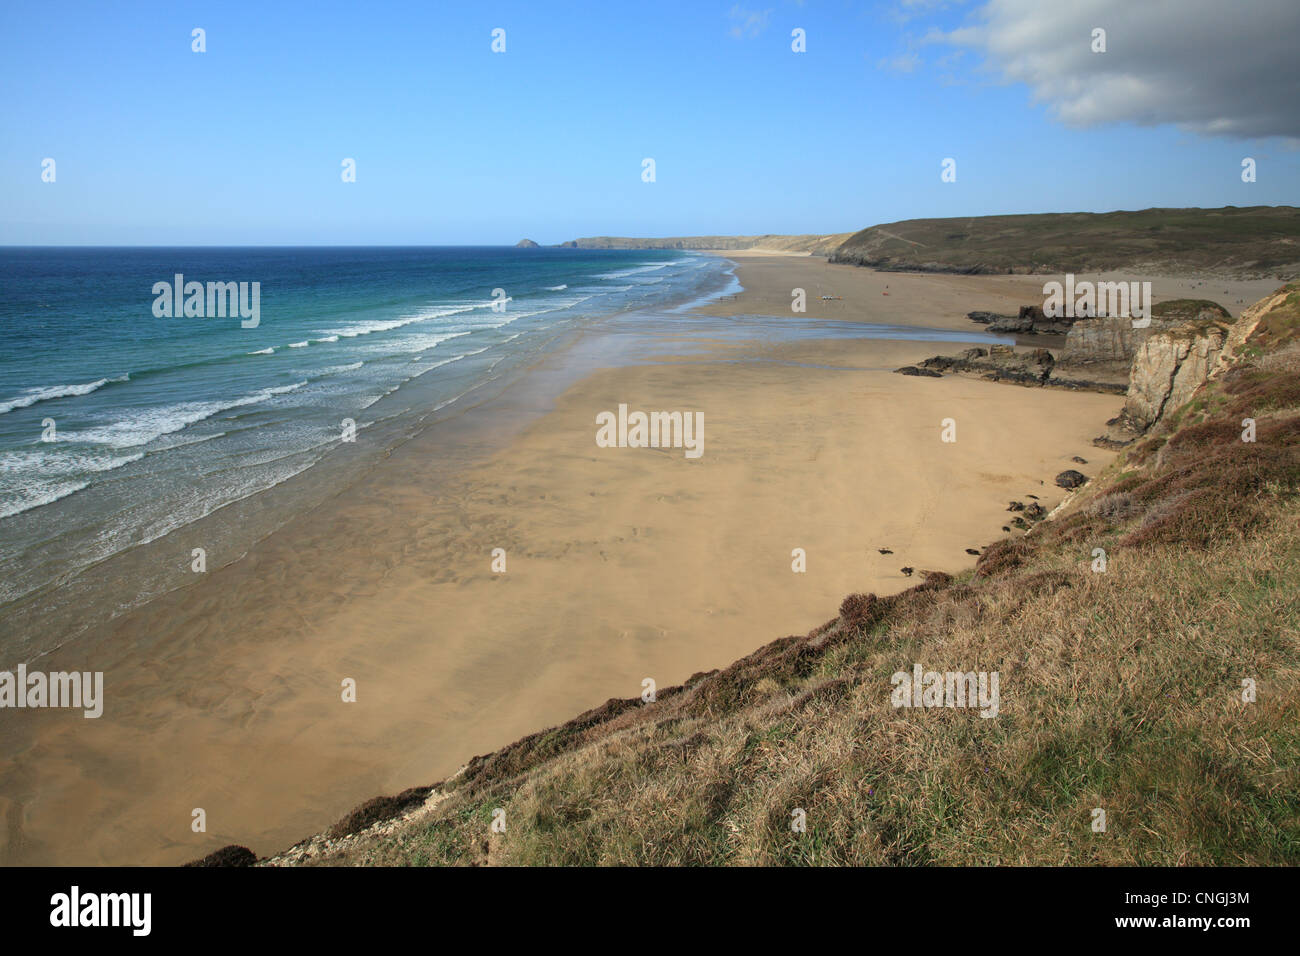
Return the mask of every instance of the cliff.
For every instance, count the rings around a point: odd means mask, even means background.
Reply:
[[[1245,353],[1248,341],[1257,353],[1262,348],[1259,341],[1250,342],[1265,318],[1289,328],[1286,318],[1300,306],[1300,284],[1291,284],[1247,309],[1234,324],[1211,309],[1202,307],[1194,318],[1187,318],[1167,328],[1151,331],[1136,350],[1130,374],[1130,384],[1121,419],[1138,432],[1147,431],[1169,412],[1185,407],[1214,377],[1226,374]],[[1179,310],[1170,309],[1168,313],[1186,317],[1196,305],[1214,305],[1210,303],[1192,303]]]
[[[1166,409],[1176,409],[1187,403],[1208,380],[1212,371],[1217,368],[1227,334],[1217,323],[1190,322],[1149,334],[1138,349],[1134,359],[1123,415],[1139,430],[1144,430],[1160,420]]]
[[[1104,317],[1079,319],[1069,328],[1061,360],[1066,365],[1118,365],[1130,366],[1140,347],[1153,333],[1189,322],[1231,324],[1232,318],[1227,309],[1209,300],[1178,299],[1162,302],[1152,308],[1150,325],[1144,328],[1134,328],[1132,319],[1125,317]]]

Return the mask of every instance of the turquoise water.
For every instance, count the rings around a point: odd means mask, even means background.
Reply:
[[[81,571],[339,457],[376,456],[440,409],[448,408],[545,350],[557,335],[605,315],[709,296],[733,282],[726,260],[668,251],[476,248],[130,249],[10,249],[0,250],[0,327],[6,344],[0,359],[0,622],[12,601],[66,587]],[[187,282],[259,282],[258,325],[236,316],[156,316],[154,284],[172,283],[177,273]],[[356,442],[344,442],[348,422],[355,427]],[[493,308],[497,288],[510,300]]]

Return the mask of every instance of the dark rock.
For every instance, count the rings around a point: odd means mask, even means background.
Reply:
[[[888,555],[893,554],[892,550],[883,548],[878,549],[880,554],[884,555]]]
[[[920,369],[982,373],[984,378],[994,381],[1009,381],[1040,385],[1045,384],[1056,361],[1048,350],[1042,349],[1019,353],[1011,345],[993,345],[987,350],[976,348],[966,350],[959,356],[935,356],[920,363]]]
[[[910,577],[913,573],[914,569],[911,567],[904,567],[900,569],[903,574]]]
[[[967,554],[977,556],[980,554],[979,550],[971,548],[966,548],[965,551]]]
[[[1024,513],[1027,519],[1035,521],[1040,520],[1046,516],[1046,510],[1041,504],[1033,503],[1027,507]]]
[[[1057,475],[1055,479],[1055,483],[1062,488],[1071,489],[1076,488],[1084,484],[1088,480],[1086,476],[1075,470],[1067,470]]]
[[[942,377],[941,373],[928,369],[918,368],[914,366],[907,366],[894,370],[898,373],[909,376]]]
[[[1122,373],[1101,368],[1087,378],[1079,377],[1076,369],[1061,361],[1048,349],[1019,350],[1010,345],[999,344],[986,348],[971,348],[952,356],[934,356],[924,360],[914,367],[922,371],[910,371],[911,367],[896,370],[906,374],[926,374],[926,370],[975,374],[988,381],[1003,382],[1123,395],[1127,394],[1129,386],[1127,368]],[[1009,326],[1004,331],[1016,332],[1026,322],[1032,322],[1036,313],[1030,312],[1025,315],[1008,319],[1015,327]],[[1036,327],[1037,332],[1064,332],[1066,327]]]
[[[1019,501],[1011,501],[1008,508],[1006,510],[1009,512],[1020,512],[1025,509],[1025,505]]]
[[[1008,534],[1011,530],[1012,529],[1008,526],[1002,526],[1001,529],[1004,532],[1008,532]]]
[[[992,322],[988,326],[989,332],[1007,334],[1027,334],[1033,332],[1033,324],[1031,320],[1014,317],[1005,317]]]
[[[1108,450],[1118,450],[1132,444],[1134,439],[1121,440],[1112,438],[1107,436],[1100,436],[1092,439],[1092,444],[1096,447]]]
[[[1006,334],[1050,334],[1063,335],[1069,332],[1074,320],[1068,317],[1047,317],[1039,305],[1027,305],[1020,308],[1017,316],[1006,316],[985,312],[967,313],[971,320],[988,326],[990,332]]]
[[[1087,464],[1087,460],[1079,456],[1074,456],[1070,459],[1074,462],[1080,464]]]
[[[256,855],[248,848],[238,845],[230,844],[200,859],[184,864],[185,867],[246,867],[254,865],[257,861]]]

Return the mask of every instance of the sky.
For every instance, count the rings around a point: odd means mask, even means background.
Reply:
[[[835,233],[911,218],[1196,206],[1300,205],[1300,3],[1295,0],[910,0],[494,2],[67,2],[48,0],[0,7],[0,245],[378,245],[556,243],[576,237]],[[1255,160],[1255,182],[1242,182],[1245,158]],[[355,182],[343,182],[344,159],[355,160]],[[945,159],[955,160],[955,182],[942,179]],[[1094,52],[1096,28],[1105,29],[1105,52]],[[505,52],[492,51],[496,29],[504,30]],[[203,29],[205,52],[194,52],[194,29]],[[654,160],[654,182],[642,178],[646,158]]]

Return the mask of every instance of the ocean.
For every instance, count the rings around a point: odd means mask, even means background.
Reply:
[[[240,503],[223,530],[204,529],[205,561],[225,561],[289,516],[253,506],[259,495],[298,476],[320,473],[317,489],[354,478],[388,449],[537,358],[560,337],[602,317],[708,298],[736,285],[727,260],[681,252],[471,247],[367,248],[0,248],[0,522],[0,663],[9,665],[38,656],[85,628],[182,583],[194,556],[184,529]],[[257,324],[236,314],[184,315],[159,288],[181,274],[185,283],[257,283]],[[129,551],[167,538],[177,541],[165,564],[125,560]]]

